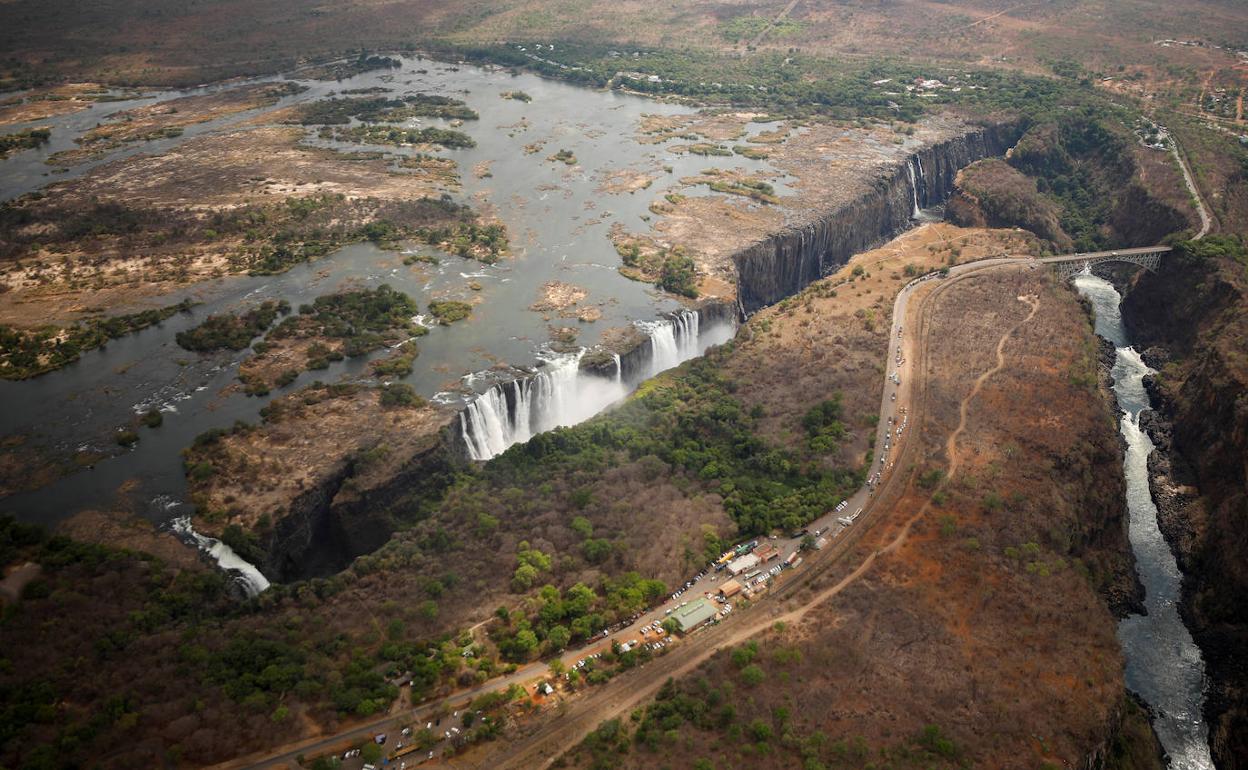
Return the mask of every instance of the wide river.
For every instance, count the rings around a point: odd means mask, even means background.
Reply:
[[[399,69],[367,73],[337,82],[298,81],[308,89],[271,107],[189,127],[182,137],[121,148],[102,163],[140,152],[164,151],[208,133],[228,131],[263,112],[353,89],[386,88],[393,95],[429,92],[463,99],[482,116],[460,127],[477,142],[476,148],[439,152],[457,161],[464,189],[454,197],[489,212],[507,226],[515,254],[492,267],[439,253],[440,264],[403,266],[403,255],[360,243],[275,277],[223,277],[152,301],[152,306],[170,304],[188,296],[201,303],[190,313],[111,343],[61,370],[24,382],[0,381],[0,437],[25,436],[26,446],[44,448],[60,456],[93,449],[111,457],[41,489],[0,499],[0,509],[50,525],[85,508],[131,507],[162,523],[188,513],[179,451],[202,432],[243,420],[255,423],[268,398],[245,397],[232,388],[241,354],[201,356],[177,348],[174,334],[201,322],[208,314],[250,306],[269,298],[285,299],[295,306],[341,288],[388,284],[412,295],[423,309],[431,298],[480,298],[469,321],[436,328],[420,340],[416,371],[405,380],[423,394],[446,402],[463,401],[465,382],[483,390],[489,379],[469,376],[500,364],[530,366],[541,359],[553,325],[578,327],[580,345],[592,347],[606,328],[653,321],[682,307],[675,299],[619,275],[620,260],[608,236],[613,222],[639,233],[649,230],[648,203],[708,166],[770,173],[768,162],[734,156],[710,159],[671,151],[669,142],[641,143],[633,138],[645,114],[683,114],[688,109],[610,91],[597,91],[497,70],[407,57]],[[72,140],[120,109],[212,90],[203,88],[93,106],[82,112],[29,124],[51,126],[54,138],[48,147],[16,153],[0,164],[0,195],[6,199],[87,172],[96,162],[56,175],[45,162],[50,153],[75,146]],[[554,279],[585,288],[604,316],[595,323],[546,318],[530,309],[543,284]],[[141,440],[133,450],[120,451],[111,438],[152,406],[166,412],[159,429],[139,428]],[[303,374],[294,386],[367,375],[366,358],[335,363],[328,371]],[[605,187],[608,176],[624,172],[654,177],[653,186],[635,193]],[[705,340],[681,347],[688,358],[732,331],[703,329]],[[578,162],[572,166],[547,160],[558,149],[572,150]],[[530,103],[500,97],[513,89],[531,94]],[[412,150],[368,146],[401,156]],[[541,142],[541,152],[525,152],[525,146]],[[767,130],[766,124],[753,124],[749,133]],[[487,163],[489,176],[472,172]],[[790,189],[778,178],[778,193]]]
[[[1120,319],[1120,295],[1108,281],[1087,274],[1074,279],[1077,290],[1093,303],[1096,333],[1111,342],[1117,350],[1113,369],[1114,391],[1122,411],[1120,428],[1127,445],[1124,467],[1129,515],[1129,539],[1135,558],[1137,572],[1146,592],[1144,603],[1148,614],[1127,616],[1119,625],[1118,637],[1126,658],[1126,685],[1143,698],[1155,712],[1154,727],[1174,770],[1213,770],[1207,730],[1202,711],[1206,681],[1202,656],[1179,613],[1182,574],[1161,532],[1149,484],[1147,460],[1155,445],[1139,425],[1140,412],[1152,408],[1142,378],[1151,372],[1132,346]]]

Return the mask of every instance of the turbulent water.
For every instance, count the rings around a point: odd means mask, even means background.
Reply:
[[[230,547],[219,540],[198,533],[192,528],[189,517],[180,517],[173,520],[170,526],[171,530],[208,555],[224,570],[235,577],[239,584],[249,596],[255,596],[267,589],[270,585],[269,580],[254,566],[237,555]]]
[[[1208,743],[1208,728],[1202,717],[1205,683],[1203,658],[1178,612],[1182,576],[1176,562],[1159,529],[1156,509],[1149,486],[1147,459],[1155,446],[1139,425],[1140,412],[1152,407],[1142,378],[1151,372],[1131,345],[1121,322],[1119,306],[1121,297],[1110,283],[1089,274],[1075,278],[1076,289],[1094,304],[1096,332],[1113,343],[1117,352],[1113,370],[1114,390],[1122,411],[1121,432],[1127,444],[1124,466],[1129,514],[1129,538],[1136,560],[1136,570],[1146,590],[1146,615],[1130,615],[1119,624],[1118,636],[1126,658],[1126,685],[1149,703],[1155,714],[1154,727],[1169,758],[1169,766],[1178,770],[1211,770],[1213,766]]]
[[[625,380],[619,355],[615,356],[614,376],[609,379],[580,369],[582,352],[544,355],[541,370],[534,375],[506,381],[489,387],[460,413],[460,429],[470,457],[477,460],[487,460],[543,431],[576,424],[590,418],[627,394],[638,382]],[[636,326],[649,334],[649,362],[640,379],[645,379],[699,355],[712,345],[726,341],[733,332],[732,324],[715,324],[703,330],[697,311],[683,310],[668,318],[655,321],[637,321]]]

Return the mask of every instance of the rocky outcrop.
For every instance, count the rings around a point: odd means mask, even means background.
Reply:
[[[1185,214],[1155,197],[1139,181],[1133,181],[1122,190],[1109,217],[1109,225],[1119,245],[1127,247],[1153,245],[1159,243],[1167,236],[1190,227],[1191,223]]]
[[[966,227],[1022,227],[1049,242],[1058,253],[1069,252],[1074,244],[1060,225],[1061,210],[1058,205],[1038,192],[1036,180],[1026,176],[1001,159],[990,158],[978,161],[963,171],[959,178],[959,188],[949,202],[947,216],[953,223]]]
[[[447,428],[431,437],[396,469],[376,472],[357,456],[349,457],[317,484],[291,501],[289,512],[278,521],[263,546],[268,558],[257,567],[271,580],[285,582],[332,575],[343,569],[356,557],[374,551],[386,542],[401,522],[410,522],[420,517],[422,501],[437,500],[450,480],[453,460],[457,455],[452,449],[458,431]]]
[[[1248,337],[1248,285],[1242,266],[1231,260],[1186,258],[1177,252],[1164,261],[1158,274],[1143,273],[1122,303],[1123,321],[1160,373],[1147,382],[1158,415],[1147,424],[1160,451],[1149,463],[1163,529],[1185,572],[1183,613],[1204,656],[1210,683],[1205,703],[1215,764],[1221,769],[1248,767],[1248,664],[1243,652],[1248,646],[1248,363],[1243,356]]]
[[[736,253],[732,258],[736,267],[739,307],[744,316],[793,294],[847,262],[855,254],[879,245],[909,227],[913,222],[915,194],[922,208],[943,204],[954,189],[957,171],[982,158],[1003,154],[1022,132],[1019,124],[991,124],[924,149],[876,181],[872,189],[844,207],[823,214],[803,224],[790,227]]]
[[[1047,241],[1056,253],[1092,248],[1095,243],[1107,248],[1154,245],[1168,235],[1191,227],[1189,216],[1169,190],[1176,181],[1168,177],[1169,167],[1159,170],[1157,159],[1140,148],[1133,137],[1122,128],[1091,115],[1072,113],[1054,121],[1031,126],[1004,160],[988,159],[971,164],[959,177],[958,189],[948,204],[949,219],[962,226],[1022,227]]]

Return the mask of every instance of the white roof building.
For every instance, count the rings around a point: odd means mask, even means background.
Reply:
[[[737,575],[756,566],[761,562],[757,555],[751,553],[740,557],[730,562],[726,568],[733,576]]]

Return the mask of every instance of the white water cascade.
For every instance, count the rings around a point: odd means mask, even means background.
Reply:
[[[913,204],[912,217],[916,219],[920,218],[921,214],[921,209],[919,203],[918,181],[915,170],[915,165],[908,160],[906,165],[912,192],[912,202]],[[918,163],[921,175],[921,163],[916,155],[913,160]]]
[[[650,376],[675,366],[698,353],[700,316],[694,311],[682,310],[673,318],[656,321],[640,321],[635,324],[650,336],[652,348],[651,365],[649,371]]]
[[[227,545],[217,539],[195,532],[191,525],[189,517],[184,516],[173,519],[170,525],[172,530],[212,557],[219,567],[235,576],[248,595],[254,597],[270,587],[270,582],[256,567],[243,559]]]
[[[624,381],[622,357],[614,354],[615,371],[612,380],[580,369],[584,350],[569,354],[544,352],[540,356],[543,366],[534,375],[496,384],[481,394],[460,413],[460,428],[470,459],[489,460],[515,444],[527,441],[536,434],[559,427],[574,425],[588,419],[628,394],[636,382]],[[682,310],[669,319],[635,323],[650,339],[650,365],[641,369],[644,379],[699,355],[709,346],[727,341],[733,332],[732,324],[718,324],[703,332],[698,313],[691,310]]]

